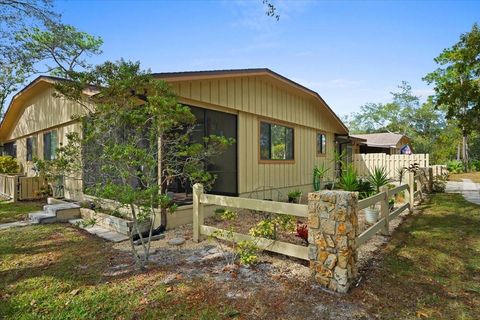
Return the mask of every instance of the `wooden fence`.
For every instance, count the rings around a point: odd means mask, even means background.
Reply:
[[[42,187],[45,183],[45,181],[38,177],[27,177],[19,175],[0,174],[0,194],[7,197],[11,199],[15,202],[19,200],[30,200],[39,199],[44,197],[41,191]]]
[[[301,217],[308,217],[308,205],[287,203],[243,198],[203,194],[203,186],[199,184],[195,184],[193,190],[193,241],[198,242],[201,234],[208,236],[215,233],[216,237],[225,240],[238,242],[248,240],[254,241],[257,247],[261,249],[302,259],[308,260],[308,249],[307,247],[265,238],[257,238],[247,235],[234,232],[232,234],[233,239],[225,236],[227,230],[220,229],[215,227],[204,225],[204,205],[216,205],[231,208],[247,209],[280,214],[286,214]]]
[[[293,257],[308,260],[308,249],[307,247],[270,239],[261,238],[257,238],[247,235],[234,232],[230,233],[230,237],[225,236],[229,231],[204,224],[204,205],[213,205],[225,207],[252,210],[262,212],[266,212],[291,215],[304,218],[308,216],[308,205],[287,203],[252,199],[205,194],[202,185],[196,184],[193,189],[193,241],[198,242],[201,235],[209,236],[213,234],[217,237],[224,240],[237,242],[247,240],[254,241],[260,249],[282,254]],[[370,239],[380,230],[384,235],[389,233],[389,222],[395,218],[401,213],[407,209],[411,211],[414,206],[414,202],[417,197],[423,198],[423,190],[428,188],[428,176],[422,170],[416,176],[412,171],[406,174],[406,183],[391,189],[385,186],[381,188],[381,192],[371,197],[358,201],[358,207],[354,209],[357,214],[361,210],[380,203],[381,218],[374,224],[359,235],[356,239],[356,247],[358,247]],[[406,192],[406,202],[391,211],[389,208],[389,199],[401,192]]]
[[[431,166],[432,170],[433,177],[439,176],[443,176],[449,173],[448,172],[446,165],[433,165]]]
[[[394,219],[401,213],[407,209],[413,211],[414,203],[416,197],[423,198],[423,189],[428,187],[424,183],[425,179],[421,179],[420,173],[416,175],[412,172],[407,173],[407,183],[403,184],[392,189],[389,189],[385,186],[381,188],[381,192],[371,197],[359,201],[358,204],[357,212],[370,206],[380,203],[380,219],[374,224],[367,229],[358,236],[356,242],[357,247],[363,244],[375,235],[379,230],[385,235],[389,235],[389,221]],[[390,212],[389,207],[389,199],[402,191],[406,191],[406,198],[407,202],[401,205]]]
[[[385,168],[389,179],[397,178],[399,169],[411,166],[412,164],[417,163],[420,167],[425,168],[429,167],[429,154],[423,154],[401,155],[400,154],[390,155],[383,153],[376,153],[372,154],[355,154],[353,158],[353,164],[360,177],[368,176],[372,172],[374,168]]]

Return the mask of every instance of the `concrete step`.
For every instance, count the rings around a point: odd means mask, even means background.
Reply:
[[[129,239],[129,237],[123,234],[113,231],[107,229],[96,225],[90,226],[89,224],[88,226],[84,225],[85,221],[82,219],[70,219],[68,222],[88,232],[106,240],[114,242],[121,242]]]
[[[55,214],[53,213],[42,211],[36,211],[38,212],[33,212],[28,214],[29,219],[33,224],[48,223],[52,223],[57,222],[57,218]]]
[[[67,222],[72,219],[80,218],[80,206],[76,204],[72,203],[61,203],[59,204],[48,204],[43,207],[44,212],[49,215],[54,215],[56,218],[56,222]]]

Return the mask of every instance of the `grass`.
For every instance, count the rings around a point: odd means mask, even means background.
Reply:
[[[422,212],[409,218],[397,231],[385,249],[385,254],[382,261],[366,274],[368,280],[357,290],[352,293],[359,298],[368,297],[370,303],[370,311],[384,319],[412,319],[426,317],[436,319],[477,319],[480,312],[480,207],[465,201],[460,194],[437,194],[421,207]]]
[[[469,179],[476,183],[480,183],[480,172],[473,172],[469,173],[464,173],[454,174],[450,174],[449,179],[451,181],[462,181],[462,179]]]
[[[220,319],[233,312],[228,305],[209,305],[210,298],[204,296],[209,291],[197,290],[200,286],[193,283],[185,282],[172,289],[161,282],[162,276],[161,270],[115,276],[107,276],[103,273],[113,264],[131,262],[130,257],[114,251],[110,244],[68,226],[57,224],[12,229],[0,232],[0,314],[6,319],[155,319],[177,318],[182,319]]]
[[[13,203],[2,201],[0,204],[0,224],[18,221],[26,219],[28,213],[41,210],[44,203],[38,201]]]
[[[132,272],[115,275],[107,274],[111,267],[132,262],[130,255],[115,250],[111,244],[69,226],[57,224],[33,226],[0,231],[0,318],[9,319],[205,319],[250,318],[275,319],[330,318],[333,309],[340,320],[357,311],[371,318],[388,319],[477,319],[480,312],[480,207],[465,201],[460,194],[437,194],[419,208],[421,212],[410,216],[397,230],[390,241],[367,269],[361,270],[362,282],[347,295],[332,295],[295,281],[272,279],[272,284],[253,290],[247,300],[226,298],[226,286],[238,286],[237,282],[228,284],[205,278],[194,280],[181,278],[173,284],[166,285],[161,280],[173,271],[153,265],[147,272]]]

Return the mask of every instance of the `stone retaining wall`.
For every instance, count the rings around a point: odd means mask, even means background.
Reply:
[[[319,191],[321,192],[309,193],[308,198],[309,219],[308,220],[309,231],[308,248],[310,264],[314,278],[320,285],[333,291],[344,293],[348,291],[353,281],[357,276],[357,254],[355,244],[355,240],[358,234],[357,210],[358,198],[357,193],[353,192],[339,191]]]

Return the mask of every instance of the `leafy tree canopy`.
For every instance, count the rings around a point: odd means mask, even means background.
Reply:
[[[433,101],[436,107],[445,107],[447,118],[458,120],[464,131],[469,132],[477,128],[480,118],[480,30],[477,24],[474,24],[470,32],[461,35],[459,41],[450,48],[444,49],[442,53],[437,57],[434,60],[440,67],[425,76],[424,80],[431,84],[434,84],[435,95],[433,97]]]

